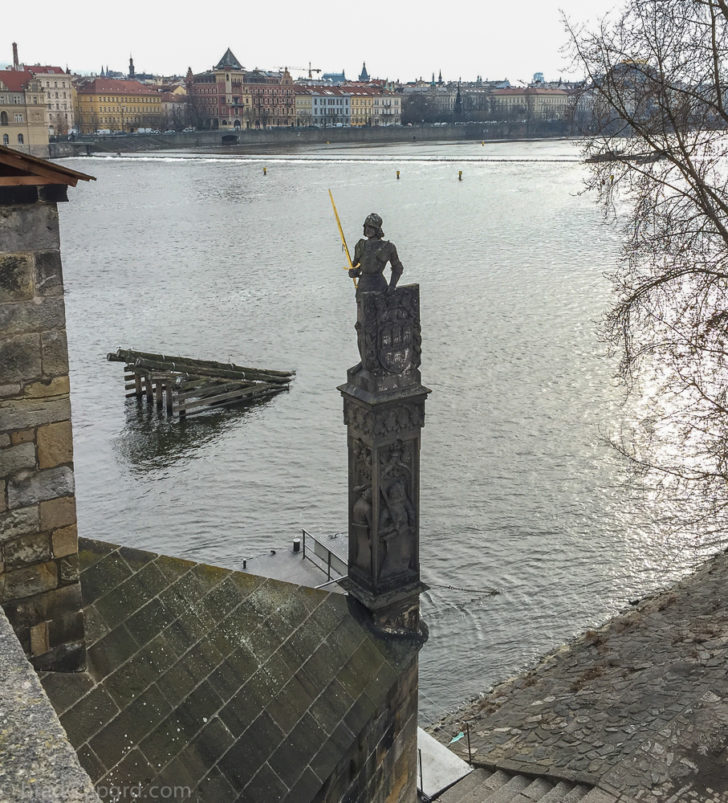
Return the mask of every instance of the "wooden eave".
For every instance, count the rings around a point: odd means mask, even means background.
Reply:
[[[47,160],[16,151],[4,146],[0,146],[0,186],[29,186],[62,185],[75,187],[79,180],[95,180],[95,177],[57,165]]]

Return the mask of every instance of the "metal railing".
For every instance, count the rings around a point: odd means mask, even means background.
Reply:
[[[303,559],[308,559],[322,571],[326,573],[327,577],[327,581],[338,579],[347,575],[348,569],[347,563],[329,549],[322,543],[306,530],[302,528],[302,541]],[[332,571],[335,572],[337,576],[332,576]]]

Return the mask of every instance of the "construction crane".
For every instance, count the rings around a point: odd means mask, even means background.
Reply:
[[[311,66],[311,62],[309,62],[308,67],[300,67],[287,65],[283,67],[279,67],[278,69],[289,69],[305,71],[308,73],[308,78],[312,79],[314,73],[321,73],[323,69],[319,68],[314,68]]]

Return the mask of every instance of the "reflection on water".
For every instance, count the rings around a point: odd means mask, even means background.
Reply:
[[[516,671],[520,666],[684,572],[703,554],[704,545],[669,539],[663,527],[664,500],[624,489],[625,464],[601,439],[625,415],[613,379],[615,365],[604,355],[594,326],[612,299],[605,277],[620,250],[616,233],[605,227],[589,199],[578,195],[583,174],[573,145],[567,142],[471,143],[289,150],[266,166],[249,156],[187,154],[68,160],[69,166],[97,176],[59,209],[64,256],[79,526],[81,534],[233,567],[243,558],[289,542],[303,527],[321,537],[347,529],[346,434],[337,387],[357,360],[354,301],[327,190],[332,189],[350,246],[359,236],[365,215],[378,211],[405,267],[402,283],[420,283],[423,345],[422,380],[431,389],[422,439],[420,555],[423,579],[433,586],[421,602],[431,636],[420,657],[421,718],[426,721]],[[186,354],[297,370],[295,389],[260,406],[170,425],[123,405],[123,378],[103,357],[120,344],[145,351]]]
[[[125,408],[126,421],[124,427],[113,440],[114,448],[118,454],[134,473],[140,476],[156,470],[165,471],[176,462],[188,460],[203,447],[217,439],[227,430],[238,425],[257,407],[265,404],[267,400],[258,400],[242,405],[228,405],[223,409],[207,409],[193,416],[172,418],[157,410],[155,405],[134,397],[126,399]]]

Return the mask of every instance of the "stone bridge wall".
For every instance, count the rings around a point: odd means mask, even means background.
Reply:
[[[65,186],[3,188],[0,197],[0,439],[0,601],[22,645],[37,669],[76,670],[85,664],[78,561],[71,420],[65,316],[56,200],[66,200]]]

